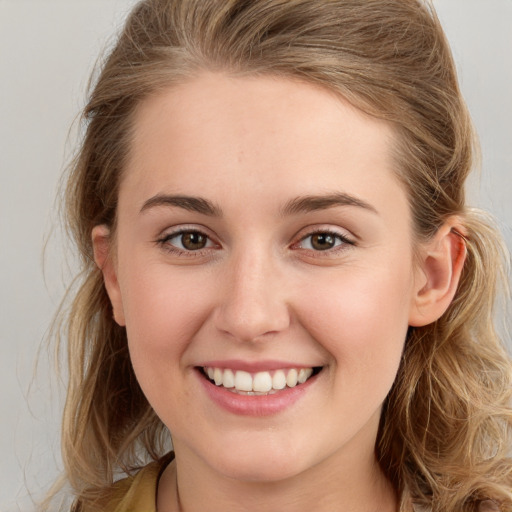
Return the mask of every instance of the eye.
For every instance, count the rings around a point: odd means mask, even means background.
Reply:
[[[193,252],[212,247],[215,245],[207,235],[197,230],[180,230],[180,231],[168,234],[159,240],[158,243],[173,251]]]
[[[329,231],[319,231],[317,232],[311,233],[301,239],[296,245],[296,248],[317,251],[323,251],[336,250],[337,248],[341,248],[346,245],[354,245],[354,243],[342,234]]]

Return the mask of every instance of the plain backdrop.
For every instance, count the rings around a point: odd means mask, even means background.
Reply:
[[[32,502],[56,477],[60,468],[59,427],[63,397],[62,386],[57,379],[50,379],[52,358],[43,347],[38,368],[34,367],[36,356],[45,338],[50,322],[72,273],[72,262],[66,265],[58,223],[55,199],[59,178],[72,153],[76,132],[69,129],[83,104],[88,77],[98,55],[121,24],[134,0],[0,0],[0,390],[0,511],[34,510]],[[434,0],[452,46],[459,71],[462,88],[481,139],[483,156],[482,178],[472,180],[470,197],[473,203],[491,210],[497,217],[508,244],[512,246],[512,0]]]

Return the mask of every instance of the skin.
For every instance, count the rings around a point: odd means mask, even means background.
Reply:
[[[376,462],[374,450],[382,404],[396,376],[408,326],[429,324],[443,313],[453,297],[464,257],[459,237],[453,235],[454,218],[414,254],[410,209],[390,152],[395,135],[387,123],[368,117],[325,89],[300,82],[269,77],[235,78],[220,74],[204,74],[143,101],[136,113],[134,137],[129,160],[120,188],[115,246],[106,226],[97,226],[92,234],[97,264],[102,268],[117,323],[126,326],[133,367],[144,393],[172,434],[176,458],[160,479],[157,505],[160,512],[176,510],[177,486],[183,511],[277,510],[288,511],[397,511],[397,496]],[[236,415],[219,407],[205,393],[196,368],[209,360],[278,361],[324,368],[297,403],[276,414],[262,417]],[[200,197],[212,204],[215,210],[206,214],[153,198],[164,195]],[[334,197],[345,200],[314,209],[285,209],[294,200],[308,196]],[[177,232],[192,229],[207,235],[207,245],[199,251],[186,250]],[[311,237],[314,232],[330,233],[335,243],[331,249],[318,250]]]

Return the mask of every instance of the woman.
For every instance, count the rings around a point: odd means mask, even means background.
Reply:
[[[83,284],[75,295],[68,322],[70,380],[63,432],[66,475],[76,495],[75,510],[193,511],[206,510],[444,511],[511,510],[512,502],[509,452],[511,365],[493,328],[491,311],[501,270],[499,241],[491,226],[465,205],[464,182],[472,166],[473,136],[447,44],[433,9],[418,0],[289,1],[147,0],[136,6],[94,85],[84,117],[87,129],[67,187],[68,221],[83,258]],[[112,485],[120,471],[133,475]],[[170,432],[174,452],[166,455]]]

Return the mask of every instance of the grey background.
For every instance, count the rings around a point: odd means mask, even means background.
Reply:
[[[56,477],[60,463],[58,434],[63,393],[59,379],[50,379],[52,358],[43,347],[38,368],[34,367],[36,356],[71,273],[66,265],[57,223],[55,198],[59,177],[72,152],[75,132],[69,129],[83,102],[85,86],[96,57],[135,0],[0,0],[0,367],[0,511],[33,510],[30,496],[37,498]],[[512,28],[512,0],[436,0],[435,4],[452,46],[460,74],[462,88],[481,138],[483,156],[482,179],[472,178],[470,196],[473,203],[491,210],[498,218],[508,244],[512,248]],[[43,259],[45,240],[48,248]]]

